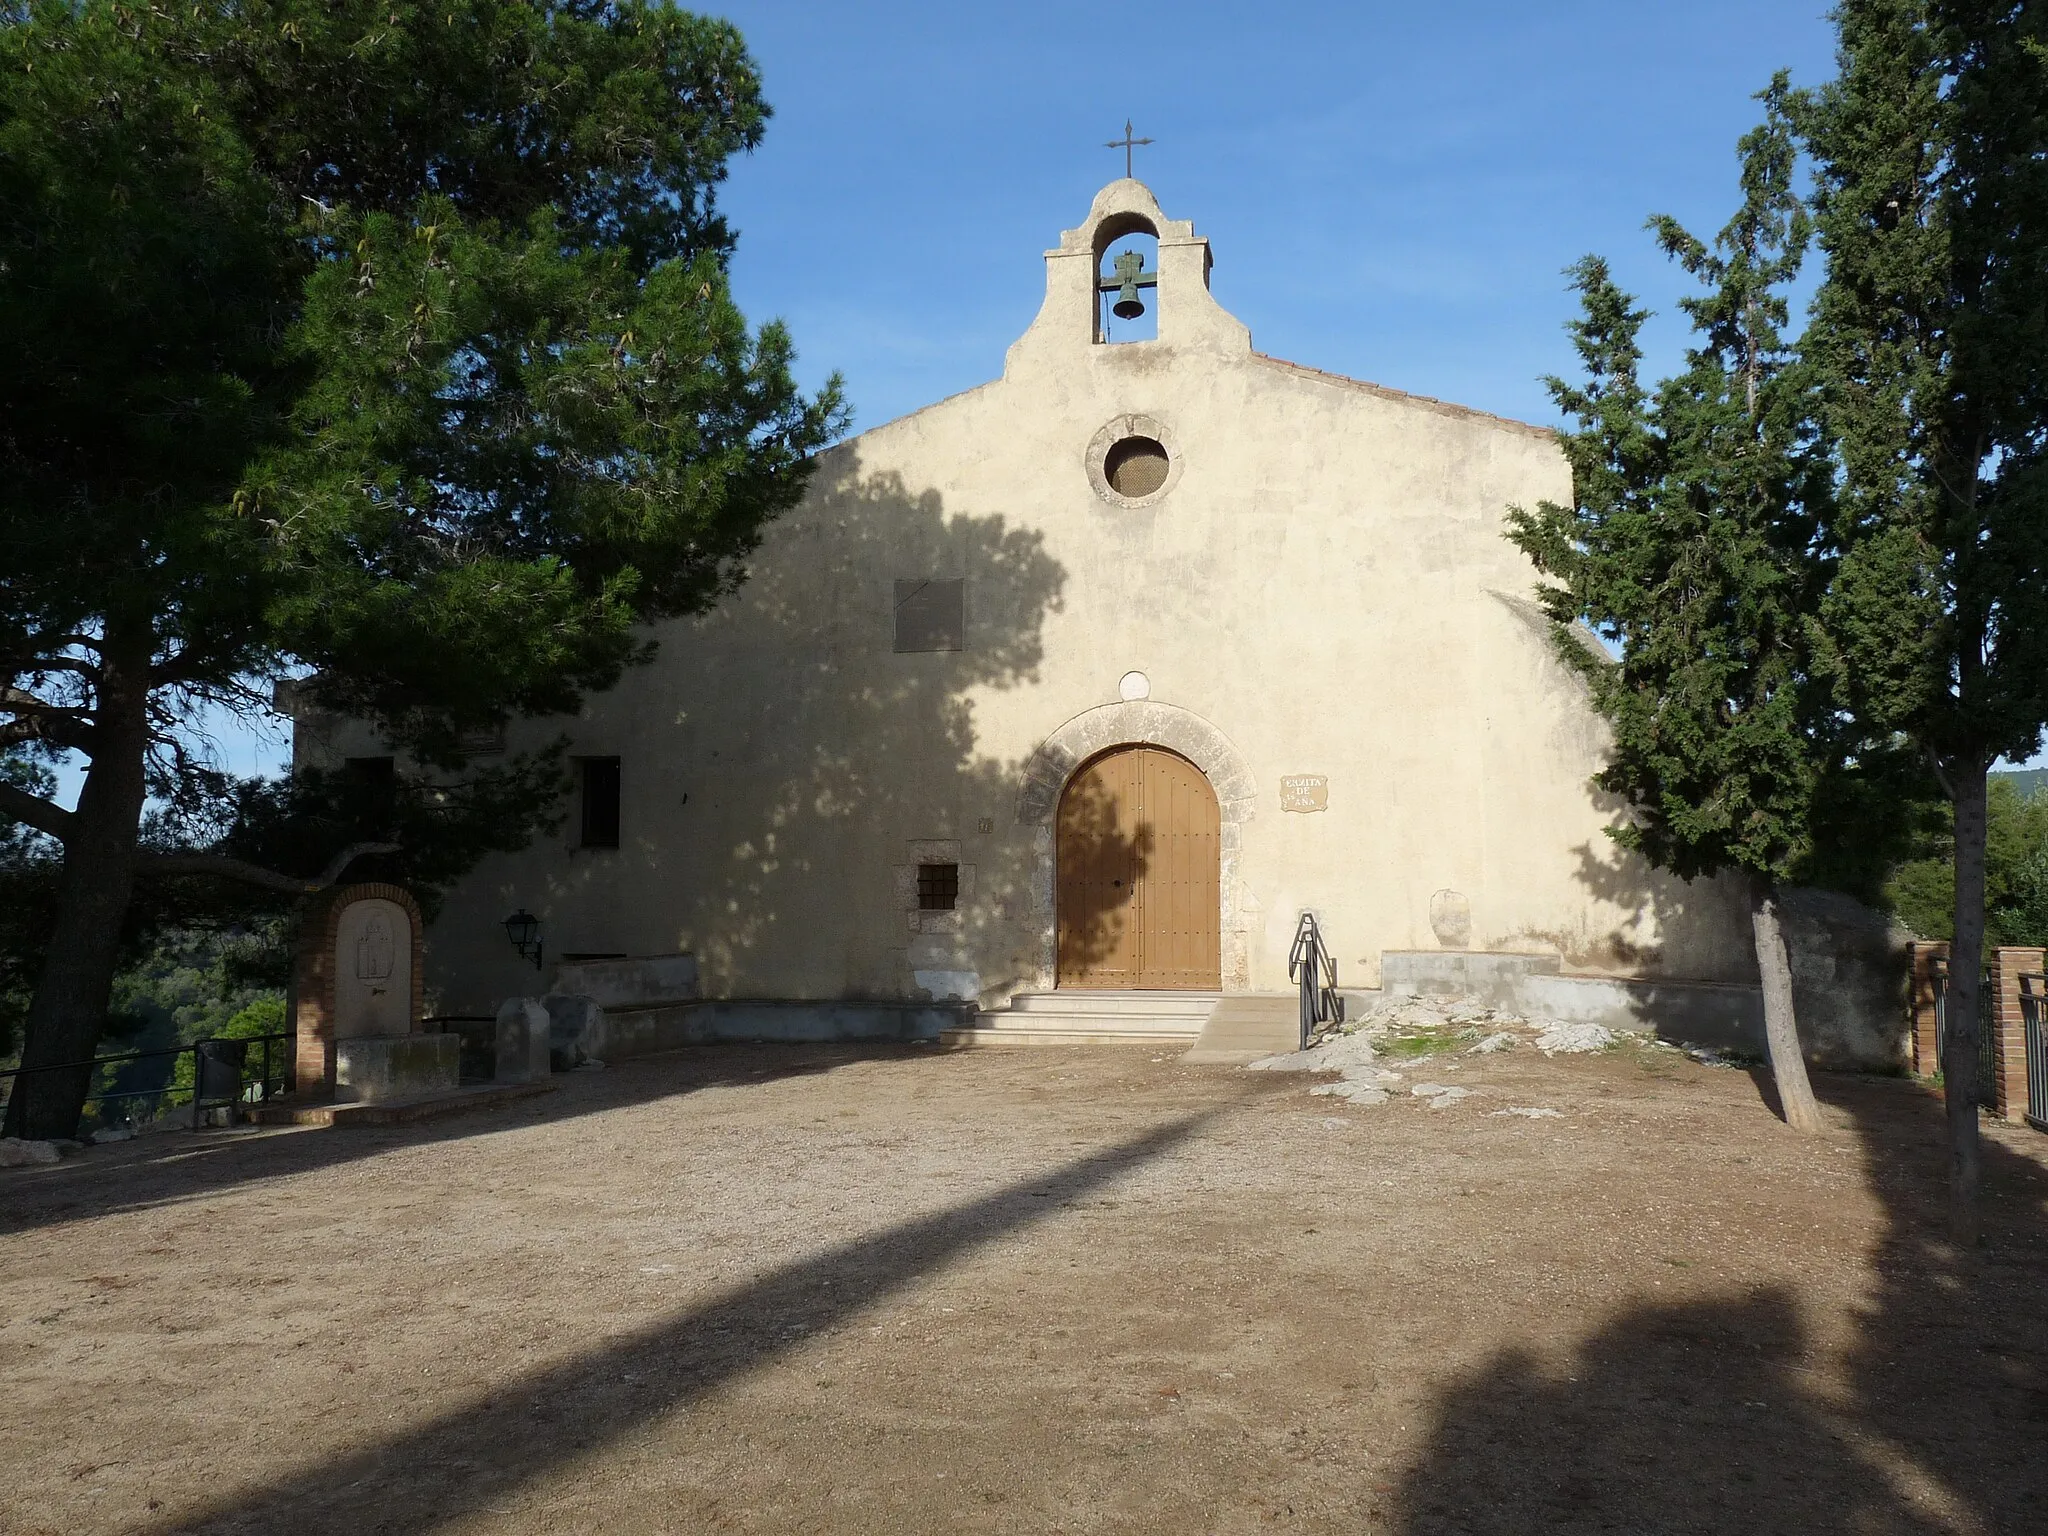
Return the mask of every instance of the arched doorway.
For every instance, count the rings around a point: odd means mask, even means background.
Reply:
[[[1057,978],[1061,987],[1214,990],[1220,988],[1221,835],[1218,800],[1205,775],[1185,758],[1156,746],[1118,747],[1093,758],[1074,773],[1061,796],[1056,822]]]

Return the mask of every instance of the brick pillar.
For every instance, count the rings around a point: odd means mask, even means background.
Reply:
[[[2000,1118],[2023,1123],[2027,1105],[2026,1061],[2019,978],[2024,973],[2041,973],[2048,951],[2035,947],[2000,947],[1991,952],[1990,976],[1986,991],[1986,1028],[1990,1031],[1995,1055],[1995,1067],[1990,1106]]]
[[[1916,940],[1909,944],[1912,1034],[1911,1039],[1912,1070],[1919,1076],[1932,1078],[1940,1069],[1932,960],[1948,958],[1950,950],[1949,942]]]
[[[302,1097],[321,1097],[332,1091],[334,1075],[333,967],[334,963],[332,899],[309,902],[302,916],[295,968],[294,999],[295,1094]]]

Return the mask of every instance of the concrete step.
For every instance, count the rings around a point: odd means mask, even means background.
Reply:
[[[1063,989],[1051,992],[1025,992],[1014,995],[1006,1011],[1039,1015],[1066,1015],[1191,1018],[1204,1019],[1221,997],[1221,993],[1204,991],[1131,991],[1096,989]]]
[[[1222,999],[1212,1012],[1197,1041],[1184,1059],[1192,1063],[1212,1062],[1221,1063],[1242,1062],[1294,1050],[1299,1045],[1299,998],[1296,992],[1259,994],[1234,994]]]
[[[538,1081],[529,1083],[483,1084],[422,1097],[370,1102],[327,1102],[282,1100],[246,1107],[244,1120],[257,1125],[325,1127],[402,1124],[454,1114],[553,1091],[553,1083]]]
[[[1115,1043],[1144,1045],[1183,1044],[1196,1040],[1221,994],[1205,992],[1127,992],[1063,990],[1058,992],[1017,994],[1008,1008],[979,1013],[971,1026],[943,1031],[941,1041],[952,1046]]]

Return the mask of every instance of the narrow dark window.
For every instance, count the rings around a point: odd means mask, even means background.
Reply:
[[[620,846],[621,822],[621,790],[620,759],[616,757],[589,757],[578,759],[581,794],[580,847],[615,849]]]
[[[345,758],[343,776],[349,802],[355,806],[360,830],[381,838],[392,836],[395,823],[397,784],[394,756]]]
[[[958,865],[954,863],[923,863],[918,866],[918,906],[920,911],[951,911],[956,908],[959,888]]]
[[[345,771],[352,780],[365,785],[375,787],[392,786],[395,782],[395,758],[391,756],[351,757],[344,760]]]

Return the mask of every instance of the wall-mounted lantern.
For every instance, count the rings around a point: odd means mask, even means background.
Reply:
[[[504,920],[504,926],[508,937],[522,959],[530,960],[537,971],[543,968],[543,947],[540,921],[522,907]]]

